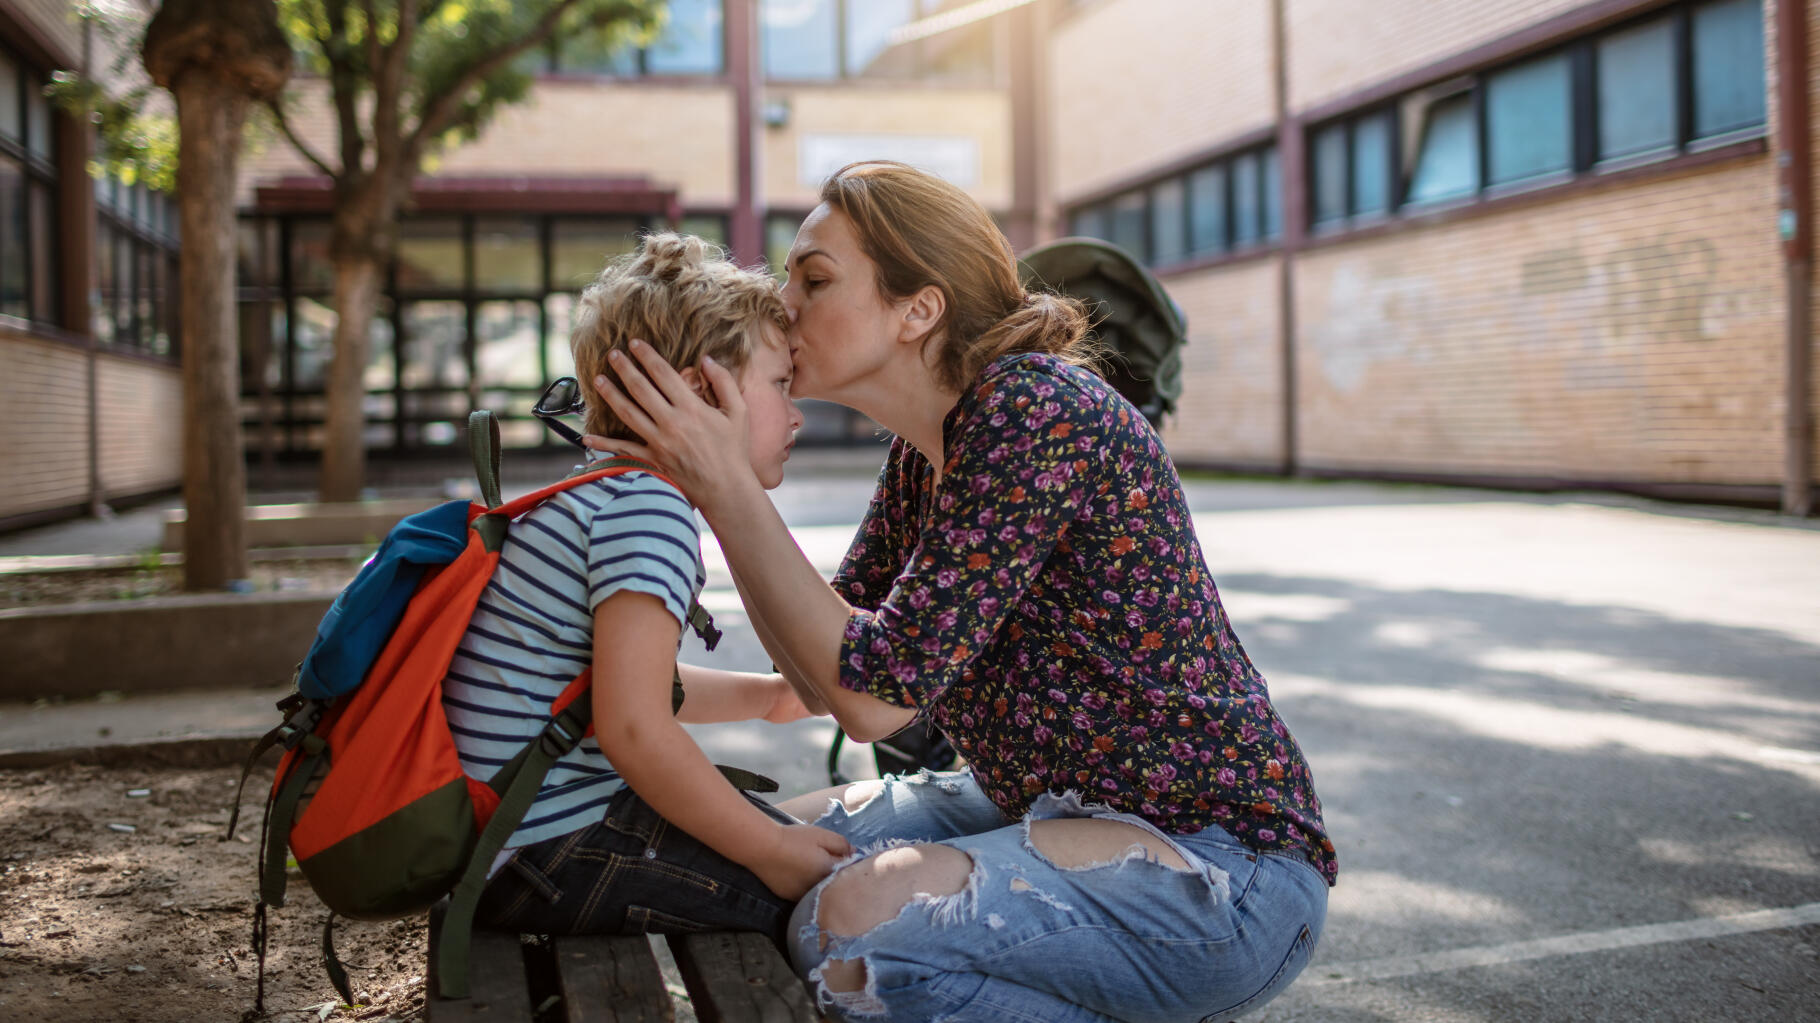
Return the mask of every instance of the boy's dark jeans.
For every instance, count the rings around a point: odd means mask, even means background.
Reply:
[[[601,822],[571,833],[518,849],[488,883],[477,908],[477,923],[488,928],[526,933],[628,935],[716,930],[761,931],[780,941],[793,904],[775,895],[748,869],[723,857],[664,819],[628,787],[610,799]],[[781,823],[799,823],[748,793],[747,798]]]

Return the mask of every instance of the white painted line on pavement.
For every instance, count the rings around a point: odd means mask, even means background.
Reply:
[[[1550,938],[1406,956],[1396,956],[1339,964],[1313,966],[1302,979],[1302,987],[1389,979],[1567,955],[1575,955],[1624,948],[1741,934],[1820,923],[1820,901],[1787,908],[1559,936]]]

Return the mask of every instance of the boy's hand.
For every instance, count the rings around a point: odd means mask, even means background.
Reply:
[[[851,853],[851,847],[845,838],[833,832],[807,824],[777,826],[775,843],[764,854],[745,864],[767,887],[781,898],[798,901],[816,884],[829,874],[838,861]]]
[[[776,690],[768,708],[762,716],[764,720],[774,723],[787,723],[815,715],[811,712],[781,675],[775,675],[766,682]]]

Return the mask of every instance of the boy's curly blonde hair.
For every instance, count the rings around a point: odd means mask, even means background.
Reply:
[[[696,366],[705,354],[736,375],[743,370],[766,325],[787,329],[787,318],[773,278],[762,272],[744,269],[727,259],[722,250],[697,237],[666,232],[645,236],[638,251],[612,261],[582,293],[570,339],[577,377],[584,385],[587,433],[610,437],[632,437],[632,433],[592,390],[594,376],[604,375],[618,386],[620,378],[607,361],[608,353],[636,338],[648,343],[677,369]]]

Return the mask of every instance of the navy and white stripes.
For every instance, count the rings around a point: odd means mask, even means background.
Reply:
[[[542,730],[556,696],[592,661],[592,609],[614,593],[629,590],[658,596],[682,624],[705,578],[694,511],[674,486],[640,471],[587,483],[559,494],[515,521],[502,548],[499,566],[482,597],[445,682],[443,702],[465,771],[474,778],[486,780]],[[555,765],[507,847],[517,847],[569,833],[596,821],[601,807],[624,785],[591,737]]]

